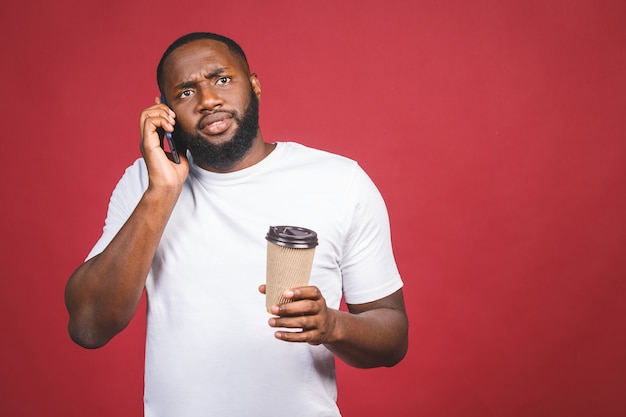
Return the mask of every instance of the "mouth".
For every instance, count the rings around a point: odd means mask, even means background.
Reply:
[[[227,112],[222,111],[210,114],[202,118],[198,124],[198,129],[202,132],[208,135],[218,135],[224,132],[229,129],[233,122],[233,115]]]

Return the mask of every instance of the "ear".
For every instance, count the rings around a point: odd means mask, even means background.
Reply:
[[[260,82],[256,73],[254,73],[250,75],[250,82],[252,87],[255,94],[259,100],[260,102],[261,96],[261,87]]]

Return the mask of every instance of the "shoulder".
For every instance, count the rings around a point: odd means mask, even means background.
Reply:
[[[147,167],[145,162],[143,158],[137,158],[131,165],[127,167],[122,177],[131,180],[140,180],[144,178],[147,178],[148,174]]]
[[[131,193],[144,192],[148,185],[148,173],[146,164],[143,158],[139,158],[134,161],[134,163],[126,168],[116,187],[116,190],[126,190]]]
[[[147,175],[147,167],[144,159],[140,157],[135,160],[130,166],[126,168],[125,173],[125,174],[134,175],[138,176]]]
[[[294,142],[280,142],[283,151],[284,159],[290,161],[291,164],[297,164],[306,167],[315,167],[317,171],[322,171],[326,169],[346,171],[352,171],[359,168],[358,163],[354,160],[347,157],[326,151],[310,147]]]

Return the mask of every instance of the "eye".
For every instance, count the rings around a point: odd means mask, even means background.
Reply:
[[[181,92],[178,97],[181,98],[185,98],[190,96],[194,93],[193,92],[192,90],[185,90]]]
[[[233,78],[226,76],[224,76],[217,79],[217,84],[220,85],[224,85],[230,83],[230,82],[232,79]]]

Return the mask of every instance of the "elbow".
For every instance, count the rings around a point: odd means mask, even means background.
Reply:
[[[125,328],[128,322],[123,323],[119,322],[110,323],[106,325],[100,322],[89,320],[75,318],[70,316],[68,327],[68,332],[71,340],[80,346],[87,349],[96,349],[104,346],[118,333]]]
[[[397,334],[398,334],[398,338],[395,345],[395,349],[387,356],[385,363],[381,366],[388,367],[392,367],[400,363],[405,357],[408,351],[409,344],[408,325],[408,319],[404,316]]]
[[[105,342],[101,342],[94,340],[96,339],[87,338],[79,336],[72,334],[70,334],[70,337],[74,343],[86,349],[97,349],[105,345],[107,343]]]
[[[408,338],[406,338],[393,354],[389,355],[386,361],[383,365],[385,367],[391,367],[395,366],[401,362],[405,357],[407,353],[408,349]]]
[[[396,341],[392,344],[388,345],[383,349],[380,349],[376,352],[372,352],[358,359],[342,358],[347,364],[360,369],[369,369],[383,367],[391,368],[399,364],[405,357],[408,351],[408,337],[405,337],[401,340]]]
[[[70,337],[73,342],[82,347],[88,349],[96,349],[101,347],[105,345],[110,339],[99,336],[97,332],[91,329],[87,326],[82,326],[73,324],[71,320],[68,326],[68,332]]]
[[[69,315],[68,326],[67,328],[70,339],[78,345],[87,349],[96,349],[105,345],[118,333],[125,328],[129,321],[118,315],[108,315],[96,309],[91,305],[81,305],[73,303],[66,299],[66,305]]]

